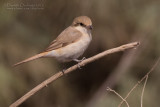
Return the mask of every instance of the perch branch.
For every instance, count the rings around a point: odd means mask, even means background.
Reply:
[[[117,47],[118,48],[113,48],[105,51],[94,56],[84,60],[78,64],[74,65],[71,67],[67,69],[62,73],[63,72],[59,72],[52,76],[47,79],[38,85],[23,96],[12,104],[11,103],[10,107],[16,107],[23,103],[23,102],[29,98],[37,92],[52,82],[63,76],[65,74],[67,74],[77,69],[79,65],[80,66],[85,66],[85,65],[101,58],[105,56],[110,54],[115,53],[122,51],[124,51],[128,49],[136,48],[139,44],[139,42],[135,42],[127,44]]]

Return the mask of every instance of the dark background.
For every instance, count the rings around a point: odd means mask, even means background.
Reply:
[[[140,80],[151,68],[154,63],[158,58],[160,54],[160,9],[160,0],[84,0],[86,1],[78,0],[56,0],[52,1],[42,0],[1,0],[0,3],[0,106],[3,107],[8,106],[37,85],[57,72],[76,63],[72,62],[67,64],[62,64],[51,58],[45,58],[36,60],[19,66],[14,68],[12,65],[17,62],[41,52],[48,46],[50,42],[58,36],[60,32],[70,25],[75,17],[83,15],[89,16],[92,20],[94,29],[92,33],[93,39],[89,47],[83,56],[87,58],[106,50],[112,48],[135,41],[140,41],[141,45],[136,49],[126,51],[109,55],[89,64],[84,67],[64,76],[38,92],[22,104],[20,107],[117,107],[121,100],[115,95],[106,91],[108,86],[115,90],[124,97],[138,80]],[[159,92],[160,88],[159,78],[160,72],[160,66],[158,65],[154,72],[149,77],[144,95],[144,107],[158,107],[160,104],[159,100],[160,96]],[[131,107],[136,107],[140,106],[140,98],[143,84],[139,85],[127,100]]]

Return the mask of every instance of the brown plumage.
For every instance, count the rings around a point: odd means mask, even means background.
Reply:
[[[56,39],[52,41],[50,45],[46,50],[47,51],[49,51],[57,49],[68,45],[76,41],[82,36],[81,32],[77,30],[72,27],[69,27],[65,29]],[[72,33],[71,31],[72,29]]]
[[[48,48],[43,52],[27,59],[22,61],[15,64],[13,65],[15,66],[41,57],[54,57],[58,59],[60,59],[66,61],[74,59],[79,57],[84,51],[88,46],[91,40],[91,36],[90,32],[92,28],[92,23],[90,18],[86,16],[82,16],[75,18],[72,23],[72,25],[65,29],[56,39],[52,41]],[[78,52],[73,52],[72,50],[74,49],[70,49],[73,47],[77,47],[79,49],[75,50]],[[60,51],[62,53],[57,53]],[[81,42],[78,42],[79,40]],[[76,43],[77,41],[77,44],[74,43]],[[74,44],[73,46],[71,45]],[[65,47],[67,48],[62,48]],[[69,59],[70,58],[72,59]]]

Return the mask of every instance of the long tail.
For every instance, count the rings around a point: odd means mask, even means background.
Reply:
[[[43,52],[41,53],[26,59],[13,65],[14,66],[16,66],[26,62],[34,60],[44,56],[49,52]]]

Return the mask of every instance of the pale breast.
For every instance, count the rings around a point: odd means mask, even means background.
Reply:
[[[82,55],[87,48],[91,40],[89,39],[91,38],[86,37],[82,37],[80,40],[67,46],[60,49],[55,50],[54,53],[54,57],[55,55],[57,59],[64,62],[68,60],[71,60],[76,59]]]

